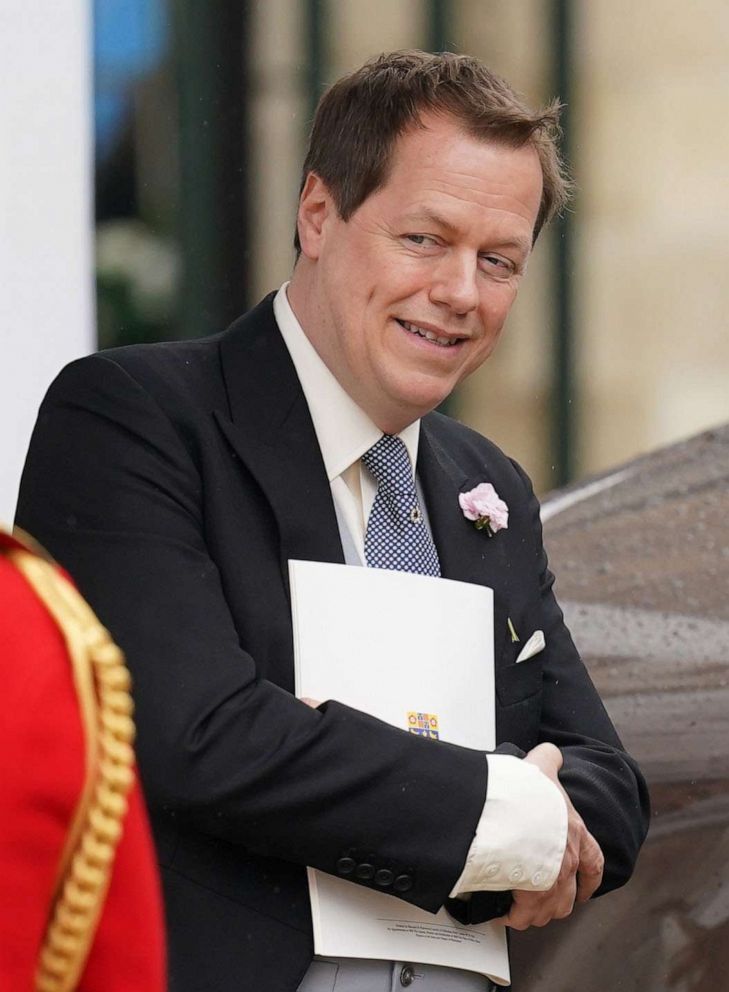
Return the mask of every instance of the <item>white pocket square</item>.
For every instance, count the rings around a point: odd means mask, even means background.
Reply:
[[[536,630],[527,641],[516,659],[516,663],[522,662],[531,658],[543,650],[546,645],[544,634],[541,630]]]

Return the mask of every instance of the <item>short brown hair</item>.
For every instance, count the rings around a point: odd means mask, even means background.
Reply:
[[[333,84],[321,98],[315,115],[302,174],[301,191],[310,172],[317,174],[331,193],[340,216],[347,221],[364,200],[387,181],[393,144],[409,128],[420,125],[420,115],[429,110],[456,118],[470,135],[516,147],[531,144],[538,153],[543,173],[543,192],[534,232],[534,240],[544,224],[564,208],[572,188],[558,152],[560,102],[554,101],[541,112],[534,112],[506,82],[474,57],[446,52],[434,54],[413,50],[381,54]],[[298,254],[300,245],[297,229],[294,242]]]

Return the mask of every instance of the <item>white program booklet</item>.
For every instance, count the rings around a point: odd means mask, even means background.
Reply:
[[[495,748],[495,729],[492,591],[486,587],[420,575],[307,561],[289,561],[297,695],[320,700],[335,699],[413,733],[453,743],[482,750]],[[316,953],[320,955],[394,960],[453,967],[482,973],[501,986],[510,984],[505,927],[490,923],[476,926],[462,926],[443,909],[435,916],[394,897],[309,868],[309,882]]]

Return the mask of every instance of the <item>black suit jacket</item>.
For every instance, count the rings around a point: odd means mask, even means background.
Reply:
[[[61,372],[42,405],[22,480],[17,520],[63,562],[127,654],[135,685],[139,762],[157,840],[166,898],[171,990],[294,990],[309,964],[312,942],[304,865],[335,873],[342,858],[387,869],[410,885],[399,897],[433,912],[443,904],[462,869],[487,792],[487,763],[480,752],[420,739],[334,701],[315,711],[293,698],[293,659],[287,568],[288,558],[343,562],[331,493],[305,399],[274,320],[270,297],[221,335],[201,340],[118,349],[76,362]],[[418,467],[444,577],[489,585],[495,590],[495,643],[498,738],[508,749],[526,751],[540,741],[554,741],[566,755],[562,781],[606,854],[605,890],[627,879],[646,829],[646,797],[640,773],[623,750],[570,638],[555,600],[542,544],[537,504],[524,473],[487,440],[447,418],[431,413],[422,422]],[[457,493],[488,480],[510,507],[509,528],[490,539],[464,519]],[[517,667],[507,616],[523,640],[538,628],[545,632],[547,650]]]

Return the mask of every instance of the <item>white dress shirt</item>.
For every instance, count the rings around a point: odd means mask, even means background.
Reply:
[[[450,894],[459,897],[476,890],[548,890],[555,882],[561,865],[567,836],[567,808],[559,789],[535,766],[510,755],[488,755],[488,792],[487,799],[462,873]],[[309,341],[289,304],[285,283],[274,299],[274,314],[304,392],[318,440],[340,524],[347,528],[363,565],[366,524],[377,490],[377,484],[360,457],[381,438],[382,432],[345,391]],[[418,420],[398,434],[406,447],[415,475],[420,425]],[[426,518],[428,504],[423,504]]]

